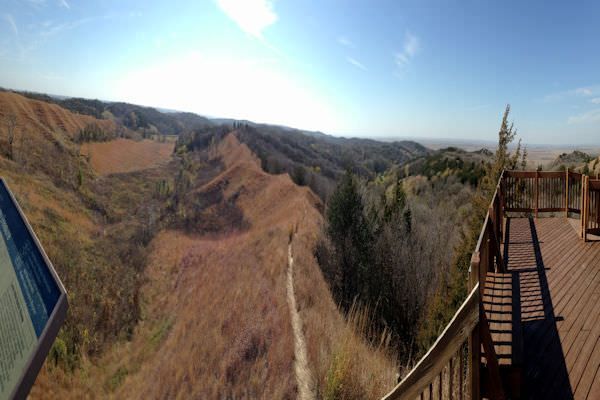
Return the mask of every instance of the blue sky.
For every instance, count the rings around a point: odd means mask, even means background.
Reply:
[[[511,103],[512,115],[520,135],[527,143],[600,144],[600,2],[516,1],[390,1],[220,0],[152,2],[148,1],[0,0],[0,86],[56,94],[123,101],[188,111],[211,116],[241,118],[347,135],[435,137],[495,140],[504,104]]]

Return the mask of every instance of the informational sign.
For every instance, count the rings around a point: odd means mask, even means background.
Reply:
[[[65,290],[16,201],[3,180],[0,178],[0,399],[21,398],[26,397],[66,316],[67,302]]]

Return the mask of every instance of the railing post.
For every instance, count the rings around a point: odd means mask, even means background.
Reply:
[[[482,322],[478,322],[474,328],[469,338],[469,366],[470,394],[472,400],[480,400],[480,352],[481,343],[480,345],[479,333],[480,329],[478,325]]]
[[[468,346],[468,351],[469,355],[468,360],[469,381],[471,400],[480,400],[480,351],[481,345],[479,332],[480,330],[478,322],[473,329],[469,337]],[[469,280],[469,290],[472,290],[479,281],[479,301],[481,302],[483,298],[482,296],[483,292],[482,286],[480,280],[480,252],[474,252],[471,258]]]
[[[582,182],[583,192],[583,196],[582,219],[582,237],[585,243],[587,240],[587,232],[588,220],[589,198],[589,177],[585,175],[582,176],[583,184]]]
[[[583,238],[583,217],[584,189],[584,177],[582,174],[580,182],[581,187],[580,204],[580,238]]]
[[[538,216],[539,202],[539,175],[540,175],[539,171],[536,171],[535,182],[535,216],[536,220]]]
[[[570,169],[566,168],[565,185],[565,215],[568,219],[569,213],[569,170]]]
[[[498,189],[498,195],[499,211],[498,209],[500,226],[499,228],[500,232],[500,242],[503,243],[504,241],[503,233],[504,231],[503,220],[504,222],[504,173],[502,173],[501,176]]]

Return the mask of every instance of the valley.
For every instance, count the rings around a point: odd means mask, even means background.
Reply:
[[[434,150],[410,141],[387,143],[364,139],[344,139],[306,135],[298,131],[244,123],[229,125],[211,124],[173,136],[161,134],[150,116],[146,126],[128,127],[118,118],[98,119],[15,93],[1,92],[0,118],[16,115],[18,129],[12,155],[0,157],[0,172],[16,195],[67,288],[71,307],[65,324],[31,392],[31,398],[312,398],[379,398],[394,386],[398,377],[428,347],[454,309],[452,305],[438,306],[445,297],[461,296],[460,287],[452,288],[465,274],[454,266],[463,236],[469,232],[466,216],[474,210],[471,201],[494,156],[489,150],[466,151],[455,147]],[[364,244],[370,273],[361,277],[359,286],[349,286],[349,274],[339,267],[347,262],[331,229],[335,198],[340,198],[344,182],[352,182],[367,235],[347,249],[360,261]],[[578,153],[557,158],[552,169],[569,162],[594,169],[598,164]],[[341,241],[352,240],[352,228]],[[432,243],[431,235],[447,240]]]

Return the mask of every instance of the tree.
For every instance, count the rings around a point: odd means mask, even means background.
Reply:
[[[500,129],[498,133],[498,145],[492,161],[486,169],[486,173],[471,201],[472,210],[468,222],[468,226],[455,253],[449,275],[440,280],[435,296],[430,301],[426,315],[421,326],[418,339],[421,350],[427,349],[433,342],[461,304],[467,294],[466,282],[472,254],[475,248],[483,222],[500,176],[503,170],[516,168],[521,158],[521,165],[527,165],[526,152],[521,155],[521,145],[520,140],[514,153],[509,153],[508,146],[514,141],[517,132],[513,123],[509,123],[510,105],[507,104],[502,120]]]
[[[349,309],[355,299],[358,298],[366,302],[371,291],[370,283],[372,275],[368,273],[372,258],[370,254],[372,239],[368,223],[364,215],[364,206],[356,178],[348,169],[331,196],[326,213],[327,227],[327,235],[331,244],[331,256],[329,260],[320,259],[329,266],[328,271],[330,275],[334,293],[344,308]]]
[[[7,153],[8,158],[12,160],[14,159],[14,146],[13,148],[16,133],[17,123],[17,119],[15,115],[11,113],[7,116],[5,121],[6,125],[7,133],[7,140],[8,144]]]

